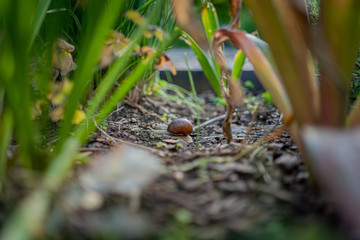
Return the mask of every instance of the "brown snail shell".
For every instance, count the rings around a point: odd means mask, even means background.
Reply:
[[[169,125],[167,129],[170,133],[187,136],[191,133],[193,129],[192,125],[190,121],[184,118],[180,118],[172,121]]]

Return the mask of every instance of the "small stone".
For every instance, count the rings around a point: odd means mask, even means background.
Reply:
[[[301,161],[297,156],[289,154],[283,154],[283,155],[276,159],[275,162],[276,164],[285,168],[289,170],[297,166],[301,163]]]
[[[269,143],[268,148],[270,150],[274,150],[281,149],[284,145],[280,143]]]
[[[184,173],[182,172],[175,172],[173,175],[173,176],[176,181],[182,181],[184,178]]]

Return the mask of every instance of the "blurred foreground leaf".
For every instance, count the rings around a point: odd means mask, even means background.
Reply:
[[[174,8],[173,9],[175,15],[176,21],[181,27],[183,29],[190,35],[201,48],[206,50],[209,49],[209,43],[208,43],[206,35],[196,15],[193,10],[193,5],[191,0],[174,0],[173,3]]]
[[[360,190],[359,186],[360,178],[360,163],[359,159],[360,153],[360,128],[348,130],[325,128],[306,127],[303,133],[304,144],[313,170],[316,174],[317,179],[327,191],[332,199],[337,205],[340,213],[347,222],[349,227],[355,235],[355,239],[360,238]]]
[[[89,167],[80,177],[82,183],[84,187],[97,191],[104,194],[109,193],[116,193],[128,195],[132,194],[132,192],[141,190],[146,186],[160,173],[161,163],[158,157],[142,149],[125,145],[121,145],[109,151],[109,153],[95,157]]]

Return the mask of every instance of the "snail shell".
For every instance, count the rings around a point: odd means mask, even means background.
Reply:
[[[192,132],[193,128],[191,122],[188,120],[183,118],[179,118],[172,121],[169,125],[167,129],[170,133],[182,135],[187,136]]]

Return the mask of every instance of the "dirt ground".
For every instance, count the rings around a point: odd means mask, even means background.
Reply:
[[[98,125],[99,131],[81,151],[85,154],[95,155],[103,153],[120,144],[137,146],[160,157],[165,169],[142,193],[136,211],[128,211],[127,207],[131,204],[131,198],[117,194],[106,197],[106,203],[102,209],[94,211],[81,210],[68,212],[64,226],[68,233],[81,232],[85,234],[102,232],[104,228],[113,233],[119,231],[124,237],[135,238],[149,234],[169,231],[175,225],[180,232],[189,230],[191,234],[203,239],[231,239],[228,234],[249,232],[277,219],[284,221],[302,222],[323,221],[331,225],[336,217],[332,209],[314,189],[309,180],[309,174],[289,133],[285,131],[277,138],[265,142],[256,148],[249,150],[252,145],[269,132],[281,126],[281,116],[275,108],[263,105],[257,110],[254,116],[249,109],[240,109],[236,111],[232,124],[234,143],[227,144],[222,134],[222,126],[225,110],[223,106],[218,106],[213,102],[214,97],[211,93],[199,94],[200,104],[203,109],[198,118],[188,105],[163,98],[146,96],[136,104],[128,100],[121,105],[103,122]],[[175,117],[186,118],[196,127],[198,121],[202,125],[190,135],[191,139],[186,139],[166,133],[167,124]]]

